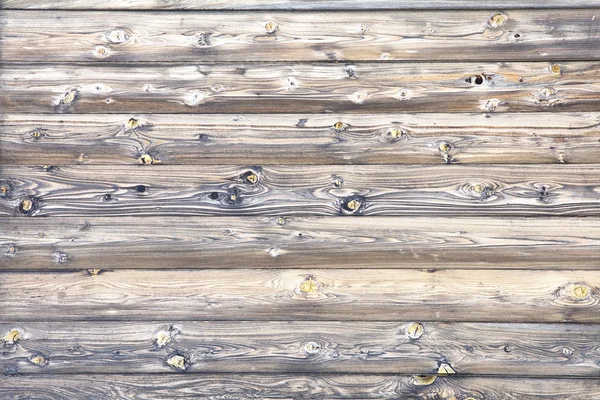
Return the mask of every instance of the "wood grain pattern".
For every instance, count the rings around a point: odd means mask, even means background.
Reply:
[[[597,269],[600,250],[600,221],[596,219],[535,218],[531,219],[400,217],[343,218],[333,217],[302,218],[198,217],[133,217],[116,218],[80,217],[58,219],[52,218],[1,218],[0,223],[5,229],[0,235],[0,269],[17,271],[32,270],[81,270],[103,268],[153,269],[170,268],[227,268],[240,266],[246,268],[369,268],[478,269],[482,268],[529,269]],[[554,233],[560,228],[560,238]]]
[[[185,270],[131,270],[64,272],[3,272],[0,276],[0,320],[7,322],[74,321],[145,321],[201,320],[356,321],[408,321],[535,322],[600,322],[600,271],[466,270],[402,270],[380,269],[371,270],[331,269],[273,270],[243,269],[243,259],[229,269]],[[98,265],[98,268],[110,269],[111,265]]]
[[[0,8],[11,9],[56,9],[87,10],[91,9],[102,10],[136,9],[149,10],[220,10],[224,11],[229,10],[338,10],[342,9],[353,10],[394,10],[417,9],[476,9],[545,8],[567,8],[598,7],[597,0],[571,0],[567,2],[560,0],[547,0],[542,3],[535,0],[505,0],[501,2],[490,0],[406,0],[399,1],[389,0],[371,0],[367,1],[345,0],[329,0],[316,2],[308,0],[213,0],[209,1],[181,0],[71,0],[67,2],[59,0],[0,0]]]
[[[246,113],[312,113],[335,112],[360,113],[417,112],[476,112],[485,113],[515,111],[597,111],[600,104],[600,64],[591,62],[546,63],[502,63],[367,63],[354,65],[337,63],[318,64],[250,63],[205,64],[119,65],[112,63],[108,65],[75,64],[71,65],[4,65],[0,81],[3,92],[0,104],[5,113]]]
[[[182,371],[200,373],[347,373],[437,374],[440,365],[447,364],[461,376],[477,374],[532,376],[582,376],[597,377],[600,373],[597,344],[600,339],[599,325],[507,324],[384,323],[292,322],[173,322],[168,324],[157,322],[132,323],[124,322],[17,323],[0,325],[0,334],[18,330],[20,338],[16,343],[4,343],[4,351],[0,357],[0,369],[21,374],[134,373],[165,373]],[[186,359],[181,369],[167,364],[175,354]],[[411,328],[416,325],[422,330],[418,336]],[[36,364],[31,360],[41,356],[43,361]]]
[[[50,400],[70,400],[77,398],[96,400],[121,400],[139,397],[156,400],[186,399],[213,399],[225,396],[240,399],[305,399],[396,399],[406,397],[419,400],[456,398],[464,399],[509,400],[587,400],[600,396],[600,379],[562,379],[558,378],[542,379],[471,377],[438,377],[432,385],[419,385],[417,379],[411,376],[393,375],[353,375],[333,374],[321,375],[299,374],[292,375],[278,374],[246,374],[158,375],[154,374],[140,375],[114,375],[94,375],[92,379],[87,375],[68,375],[60,376],[40,375],[0,377],[0,393],[6,400],[21,400],[35,398],[42,398]]]
[[[162,13],[158,12],[111,12],[108,17],[106,13],[50,11],[5,11],[0,19],[4,34],[0,39],[4,62],[58,62],[105,61],[117,62],[196,61],[312,61],[342,60],[351,61],[404,60],[432,61],[437,60],[507,61],[543,60],[547,61],[600,59],[599,23],[595,18],[599,9],[546,10],[515,10],[490,16],[490,10],[472,11],[334,12],[275,12],[230,13],[214,12],[193,13],[187,12]]]
[[[0,164],[25,165],[112,164],[137,164],[141,153],[149,151],[159,154],[162,164],[198,164],[207,165],[240,163],[263,164],[281,163],[288,164],[480,164],[507,163],[523,164],[548,163],[597,163],[600,159],[600,113],[462,114],[386,114],[338,115],[300,114],[276,115],[267,114],[225,115],[215,114],[193,115],[135,115],[129,114],[73,115],[15,114],[0,116]],[[342,129],[335,129],[336,123],[343,123]]]
[[[370,166],[269,166],[213,166],[209,169],[203,166],[142,165],[113,168],[92,165],[52,167],[3,166],[0,177],[3,196],[0,200],[0,216],[66,216],[223,215],[290,216],[328,215],[358,216],[363,215],[428,216],[600,216],[600,177],[598,164],[588,165],[527,166],[463,166],[459,165],[421,166],[374,165]],[[139,158],[160,163],[160,155],[150,151]]]

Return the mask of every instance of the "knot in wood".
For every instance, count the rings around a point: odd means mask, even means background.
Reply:
[[[278,31],[279,27],[277,23],[273,21],[268,21],[265,25],[265,31],[266,29],[267,33],[272,34],[276,33]]]
[[[578,285],[573,286],[572,291],[571,289],[572,297],[575,299],[579,300],[583,300],[588,298],[590,294],[590,290],[587,286],[580,284],[576,284]]]
[[[170,343],[172,339],[171,334],[171,332],[162,330],[164,331],[162,331],[158,332],[154,340],[156,347],[160,348],[164,347]]]
[[[336,132],[340,132],[345,131],[348,127],[348,125],[343,122],[339,121],[333,124],[333,128]]]
[[[320,350],[322,346],[318,343],[314,342],[311,341],[304,344],[303,349],[304,352],[309,355],[313,355],[317,354]]]
[[[302,294],[307,295],[315,294],[319,292],[320,290],[320,284],[315,280],[313,276],[308,276],[299,286],[299,290],[300,290]]]
[[[150,165],[155,163],[156,161],[151,155],[147,154],[142,154],[140,157],[140,163],[144,165]]]
[[[277,247],[272,247],[268,249],[267,252],[271,257],[275,258],[281,255],[281,250]]]
[[[141,126],[139,120],[135,118],[131,118],[127,121],[126,126],[126,130],[129,131],[134,130]]]
[[[17,252],[16,245],[11,243],[11,244],[8,245],[6,255],[9,256],[15,256]]]
[[[254,185],[258,183],[260,178],[258,174],[257,174],[253,171],[248,171],[246,172],[240,176],[240,180],[243,182],[248,183]]]
[[[562,74],[561,67],[557,64],[551,64],[550,66],[550,70],[553,75],[555,76],[559,76]]]
[[[31,134],[31,137],[36,140],[38,140],[42,138],[43,137],[43,133],[42,132],[38,130],[34,130]]]
[[[67,254],[63,252],[58,251],[54,253],[54,260],[55,262],[60,264],[65,263],[68,261],[68,256]]]
[[[436,375],[416,375],[414,376],[413,377],[413,383],[418,386],[428,386],[432,384],[436,381],[437,377]]]
[[[452,366],[451,366],[447,363],[443,362],[439,364],[438,369],[438,374],[442,376],[447,375],[454,374],[456,373]]]
[[[350,196],[343,199],[342,198],[340,210],[342,215],[359,215],[363,213],[365,208],[366,200],[363,196]]]
[[[60,100],[59,104],[62,105],[71,105],[76,99],[78,95],[78,91],[76,90],[70,90],[64,94]]]
[[[35,203],[33,198],[31,197],[27,197],[22,199],[19,205],[19,211],[23,214],[27,215],[31,215],[35,210]]]
[[[449,152],[452,148],[451,144],[447,142],[441,142],[439,145],[439,150],[444,153],[445,153]]]
[[[87,269],[88,273],[92,276],[96,276],[100,274],[102,270],[100,269]]]
[[[12,186],[10,183],[6,182],[0,182],[0,198],[8,198],[9,196],[12,192]]]
[[[112,30],[105,33],[105,38],[109,43],[114,44],[123,44],[129,41],[131,37],[130,33],[124,30],[120,29],[115,29],[117,30]]]
[[[494,29],[498,29],[506,24],[508,20],[508,16],[502,13],[496,13],[490,17],[488,22],[490,27]]]
[[[212,32],[203,32],[197,35],[197,41],[198,45],[203,46],[210,46],[211,44],[211,40]]]
[[[407,328],[406,333],[408,337],[409,338],[415,340],[419,339],[423,334],[424,332],[424,326],[420,323],[411,323]]]
[[[555,95],[556,94],[556,90],[554,88],[548,87],[544,87],[546,88],[541,89],[539,93],[541,98],[544,99],[548,99]]]
[[[390,137],[395,140],[399,139],[405,136],[406,134],[407,133],[403,130],[399,128],[392,128],[388,131]]]
[[[3,342],[8,345],[13,345],[20,341],[22,338],[22,333],[17,329],[11,329],[3,338]]]
[[[167,358],[167,365],[172,368],[179,371],[185,371],[190,367],[191,363],[189,357],[186,355],[175,353]]]
[[[342,178],[336,175],[332,175],[332,182],[333,186],[337,188],[341,188],[342,187],[344,182]]]
[[[29,360],[31,363],[39,367],[42,367],[47,365],[48,363],[48,358],[41,354],[37,354],[30,357]]]

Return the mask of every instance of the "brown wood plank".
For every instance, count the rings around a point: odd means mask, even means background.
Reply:
[[[600,64],[591,62],[573,62],[553,64],[545,62],[522,63],[439,63],[291,64],[175,64],[150,66],[124,65],[23,65],[5,64],[0,80],[3,90],[0,105],[5,113],[293,113],[352,112],[363,113],[416,112],[478,112],[485,113],[515,111],[597,111],[600,104]]]
[[[435,61],[451,60],[492,61],[531,61],[584,60],[600,59],[600,41],[591,32],[599,27],[595,18],[599,9],[543,9],[492,13],[488,10],[373,12],[247,12],[239,13],[205,12],[199,13],[121,12],[5,11],[0,17],[4,35],[0,39],[4,62],[70,62],[103,61],[119,62],[194,61],[318,61],[339,60],[356,61],[399,60]]]
[[[600,159],[600,113],[520,113],[516,114],[400,114],[326,115],[312,114],[180,115],[67,115],[21,114],[0,116],[0,164],[27,165],[110,164],[134,164],[139,162],[139,155],[148,149],[159,155],[163,164],[200,164],[207,165],[239,163],[265,164],[274,163],[297,164],[479,164],[506,163],[524,164],[545,163],[597,163]]]
[[[308,0],[213,0],[209,1],[181,0],[71,0],[67,2],[59,0],[0,0],[0,8],[11,9],[44,9],[87,10],[91,9],[106,10],[152,10],[156,9],[173,10],[300,10],[336,10],[340,9],[359,10],[394,10],[417,9],[490,9],[495,10],[499,8],[499,2],[491,0],[406,0],[399,1],[389,0],[371,0],[367,1],[343,0],[312,1]],[[502,0],[500,7],[504,9],[515,8],[561,8],[598,7],[598,0],[546,0],[542,2],[535,0]]]
[[[0,216],[46,216],[235,215],[280,216],[337,215],[351,216],[374,215],[415,216],[600,216],[600,170],[597,164],[545,166],[529,165],[484,166],[450,165],[428,166],[369,165],[365,166],[225,166],[215,165],[210,168],[199,166],[144,165],[113,168],[94,165],[46,167],[4,166],[0,176],[3,197],[0,201]],[[160,156],[151,152],[141,155],[141,161],[160,163]]]
[[[128,322],[13,323],[0,325],[0,332],[4,338],[4,351],[0,357],[0,369],[21,374],[126,373],[163,373],[173,371],[200,373],[374,373],[409,374],[438,374],[440,366],[447,365],[459,375],[568,376],[598,376],[600,357],[596,351],[600,330],[598,325],[437,323],[397,322],[342,323],[337,322],[173,322],[168,324],[157,322],[132,323]],[[181,356],[183,364],[173,364]]]
[[[138,217],[102,218],[85,216],[73,218],[1,218],[0,225],[4,228],[0,236],[0,270],[74,270],[96,269],[227,268],[233,267],[254,268],[368,268],[478,269],[482,268],[553,269],[564,268],[597,269],[600,250],[600,221],[596,219],[537,218],[533,219],[398,217],[343,218],[331,217],[304,218],[198,217]]]
[[[1,272],[0,277],[0,320],[7,322],[122,320],[126,321],[223,320],[336,321],[400,321],[543,322],[600,322],[600,271],[464,270],[408,270],[378,269],[374,270],[328,269],[277,270],[235,269],[244,266],[244,259],[230,269],[184,270],[131,270],[64,272]]]

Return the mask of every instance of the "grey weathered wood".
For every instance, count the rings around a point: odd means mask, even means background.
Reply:
[[[282,216],[337,215],[355,216],[366,215],[425,216],[600,216],[600,168],[597,164],[543,166],[530,165],[482,166],[453,165],[423,166],[374,165],[362,166],[228,166],[214,165],[209,168],[198,166],[144,165],[111,168],[96,165],[23,167],[19,166],[4,166],[0,175],[3,196],[0,200],[0,216],[55,216],[230,215]],[[160,161],[161,155],[150,151],[141,159]]]
[[[571,62],[552,64],[546,62],[528,63],[499,63],[368,63],[352,65],[340,63],[316,64],[251,63],[201,64],[122,65],[56,64],[32,65],[4,64],[0,82],[3,92],[0,103],[4,113],[299,113],[345,112],[368,113],[401,112],[478,112],[483,113],[517,111],[597,111],[600,104],[600,64],[592,62]],[[559,74],[552,73],[552,65],[558,65]]]
[[[98,272],[4,272],[0,274],[0,321],[11,322],[121,320],[126,321],[223,320],[336,321],[408,321],[535,322],[600,322],[600,271],[455,270],[327,269],[275,270],[243,269],[245,260],[241,259],[229,269],[185,270],[119,270]],[[110,264],[97,267],[109,269]],[[63,259],[59,252],[56,259]]]
[[[481,268],[554,269],[566,268],[597,269],[600,250],[600,221],[596,219],[537,218],[533,219],[398,217],[343,218],[333,217],[304,218],[198,217],[138,217],[102,218],[85,216],[70,218],[1,218],[0,223],[4,228],[0,235],[0,270],[73,270],[98,269],[225,268],[234,267],[257,268],[372,268],[477,269]]]
[[[4,34],[0,39],[4,62],[69,62],[92,61],[107,62],[206,61],[303,61],[352,60],[357,61],[402,60],[508,61],[542,60],[547,61],[600,59],[600,42],[593,32],[598,28],[597,9],[541,10],[511,10],[497,15],[488,10],[373,12],[245,12],[239,13],[205,12],[199,13],[117,12],[7,11],[0,16],[0,24]]]
[[[200,164],[207,165],[241,163],[264,164],[274,163],[297,164],[411,164],[472,163],[481,164],[504,163],[526,164],[535,163],[596,163],[600,161],[600,113],[520,113],[516,114],[366,114],[360,115],[348,114],[326,115],[313,114],[179,115],[141,115],[131,114],[73,115],[15,114],[0,116],[0,164],[27,165],[110,164],[134,164],[139,162],[139,154],[149,149],[160,155],[162,164]],[[342,129],[335,129],[337,123],[343,123]]]
[[[388,0],[328,0],[322,1],[300,0],[213,0],[209,1],[183,0],[73,0],[66,1],[56,0],[0,0],[0,8],[13,9],[56,9],[87,10],[92,9],[107,10],[134,9],[153,10],[157,9],[174,10],[277,10],[336,10],[340,9],[359,10],[450,9],[489,9],[493,10],[515,8],[561,8],[598,7],[598,0],[547,0],[543,2],[532,0],[505,0],[501,2],[489,0],[404,0],[400,1]]]
[[[75,398],[83,398],[93,400],[121,400],[139,397],[156,400],[189,399],[214,399],[219,397],[274,399],[306,398],[317,399],[392,399],[405,398],[432,399],[461,399],[512,400],[588,400],[600,397],[600,379],[588,379],[463,377],[457,376],[438,377],[431,385],[421,385],[416,377],[399,375],[331,374],[324,375],[294,374],[206,374],[198,375],[184,374],[158,375],[154,374],[138,375],[113,375],[67,375],[61,376],[39,375],[5,376],[0,378],[0,395],[9,400],[40,398],[51,400],[71,400]]]
[[[151,322],[136,323],[118,322],[20,323],[0,324],[0,334],[17,331],[20,338],[17,342],[4,343],[4,350],[0,357],[0,369],[22,374],[120,373],[163,373],[180,370],[167,362],[174,355],[183,356],[186,360],[181,369],[196,373],[346,373],[437,374],[441,364],[447,364],[460,375],[577,376],[598,377],[600,356],[595,353],[600,335],[599,325],[509,324],[382,322],[198,322],[171,321],[171,323]],[[417,325],[422,331],[414,330]]]

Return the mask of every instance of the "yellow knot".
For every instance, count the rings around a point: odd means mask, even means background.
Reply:
[[[441,375],[445,375],[454,374],[456,373],[454,369],[448,364],[446,363],[441,363],[438,369],[438,374]]]
[[[420,338],[424,332],[424,328],[422,324],[420,323],[412,323],[408,326],[407,331],[407,336],[411,339],[415,339],[415,340]]]
[[[170,332],[164,331],[160,331],[156,336],[155,341],[156,345],[161,348],[165,346],[171,342],[171,336]]]
[[[555,89],[548,87],[547,87],[540,90],[540,96],[544,98],[548,98],[556,94],[556,93]]]
[[[278,29],[278,25],[276,22],[272,21],[268,21],[265,25],[265,28],[268,33],[275,33]]]
[[[347,208],[352,211],[355,211],[359,209],[361,205],[361,203],[357,200],[354,199],[347,203]]]
[[[583,285],[577,285],[573,287],[572,292],[573,296],[578,299],[582,300],[587,298],[590,294],[589,288]]]
[[[77,95],[77,91],[76,90],[72,90],[68,92],[61,98],[60,104],[68,105],[72,103],[75,99]]]
[[[451,146],[450,144],[446,142],[443,142],[439,144],[439,150],[445,153],[446,153],[451,150]]]
[[[88,269],[88,273],[93,276],[96,276],[100,274],[101,270],[102,269]]]
[[[37,356],[34,356],[29,359],[32,364],[39,366],[43,366],[47,364],[47,360],[44,356],[40,355],[35,355]]]
[[[126,124],[126,130],[133,130],[139,127],[140,125],[140,121],[134,118],[130,118]]]
[[[10,331],[4,336],[3,341],[7,344],[11,345],[16,343],[20,340],[22,339],[22,335],[20,331],[18,329],[14,329]]]
[[[184,357],[180,355],[173,355],[167,360],[167,364],[172,367],[179,370],[184,371],[188,368],[188,363],[185,357]]]
[[[23,199],[21,203],[21,210],[24,212],[28,212],[32,210],[33,208],[33,203],[31,199]]]
[[[342,131],[346,129],[347,127],[348,126],[344,123],[340,121],[337,122],[333,124],[333,128],[337,131]]]
[[[5,195],[9,192],[10,188],[6,185],[2,185],[1,187],[0,185],[0,193],[1,195]]]
[[[311,355],[318,353],[321,348],[321,347],[318,343],[314,342],[307,342],[303,347],[304,352]]]
[[[302,293],[307,294],[313,294],[319,291],[319,286],[318,282],[315,281],[313,277],[308,277],[307,279],[300,284],[299,288]]]
[[[155,160],[154,161],[153,157],[148,154],[143,154],[140,158],[140,162],[145,165],[149,165],[154,164]]]
[[[390,131],[390,136],[395,139],[402,137],[403,133],[404,132],[400,129],[396,128],[392,128]]]
[[[415,384],[421,386],[427,386],[433,384],[437,378],[437,376],[433,375],[415,375],[414,377],[413,375],[414,383]]]
[[[246,176],[246,180],[253,184],[255,184],[257,183],[259,179],[257,175],[255,174],[250,174]]]
[[[560,76],[562,72],[560,66],[557,64],[553,64],[550,66],[550,70],[552,74],[556,76]]]
[[[32,136],[34,139],[38,139],[42,137],[42,133],[41,132],[36,130],[32,132]]]
[[[508,18],[505,14],[501,13],[496,13],[490,17],[489,22],[490,27],[496,29],[504,25],[505,25],[508,20]]]
[[[481,184],[478,184],[474,186],[473,189],[476,193],[483,193],[485,189],[485,186]]]

